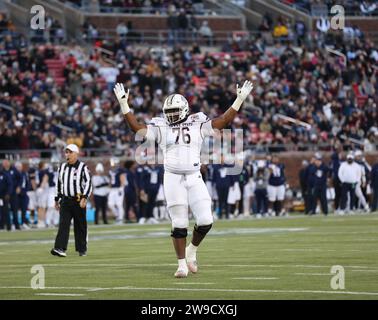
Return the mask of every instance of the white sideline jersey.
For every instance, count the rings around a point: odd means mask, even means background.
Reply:
[[[147,126],[147,131],[146,138],[151,141],[156,141],[161,149],[164,157],[164,169],[169,172],[179,174],[183,174],[192,173],[200,170],[201,165],[200,160],[200,155],[202,143],[205,137],[213,135],[214,131],[212,127],[211,121],[204,113],[200,112],[188,116],[187,120],[181,123],[174,125],[168,125],[165,119],[158,117],[152,118],[151,122]]]

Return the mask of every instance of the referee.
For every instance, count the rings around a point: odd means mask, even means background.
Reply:
[[[66,257],[66,251],[68,243],[71,221],[73,217],[74,225],[75,247],[80,256],[86,256],[87,248],[87,233],[86,210],[87,200],[92,191],[92,184],[91,179],[87,165],[78,160],[79,150],[78,146],[74,144],[70,144],[65,148],[66,163],[62,163],[58,170],[58,177],[56,187],[55,208],[60,211],[60,216],[58,233],[56,237],[54,248],[51,250],[51,254],[60,257]]]

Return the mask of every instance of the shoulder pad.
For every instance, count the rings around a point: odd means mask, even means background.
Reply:
[[[159,117],[156,117],[152,118],[149,124],[149,125],[158,126],[165,126],[166,124],[166,122],[164,118]]]
[[[198,112],[198,113],[193,114],[189,116],[188,121],[193,122],[206,122],[211,119],[202,112]]]

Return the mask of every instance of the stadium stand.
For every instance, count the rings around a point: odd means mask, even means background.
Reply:
[[[376,1],[372,0],[364,1],[345,0],[337,1],[329,0],[324,1],[312,0],[281,0],[282,3],[292,6],[300,10],[304,10],[312,15],[318,15],[327,14],[330,10],[332,6],[337,5],[343,6],[346,15],[351,16],[360,16],[358,15],[367,16],[374,16],[378,14]]]
[[[377,71],[378,53],[376,45],[359,27],[347,33],[331,33],[323,34],[315,29],[311,30],[301,21],[293,21],[284,17],[275,18],[265,13],[259,29],[229,32],[224,38],[218,37],[215,43],[204,41],[191,30],[187,29],[184,36],[172,41],[167,27],[159,46],[149,44],[149,37],[136,41],[142,30],[127,23],[115,25],[110,35],[88,18],[82,27],[82,38],[71,39],[59,19],[50,17],[49,27],[46,32],[28,34],[18,33],[6,15],[0,15],[0,157],[26,158],[34,156],[47,159],[59,154],[66,143],[76,143],[87,156],[110,156],[133,157],[134,139],[125,125],[112,92],[115,82],[121,82],[132,89],[130,101],[138,117],[147,121],[161,113],[161,101],[171,92],[179,92],[187,97],[193,112],[203,111],[212,118],[224,111],[232,102],[234,94],[234,83],[241,82],[246,76],[255,83],[254,97],[245,106],[245,112],[239,115],[232,127],[244,129],[244,146],[257,154],[284,152],[302,152],[308,159],[310,152],[319,151],[330,152],[339,147],[345,152],[358,148],[371,152],[376,151],[378,142],[377,91]],[[171,1],[144,1],[150,15],[164,14],[170,10]],[[188,1],[173,1],[176,7],[184,10],[183,19],[188,23],[191,11],[201,6],[190,6]],[[112,10],[121,6],[119,1],[99,2]],[[124,1],[124,8],[134,15],[135,1]],[[289,184],[297,186],[297,172],[290,173]],[[69,1],[82,10],[86,5],[85,1]]]

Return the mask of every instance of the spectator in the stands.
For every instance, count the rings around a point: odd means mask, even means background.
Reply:
[[[123,22],[122,22],[118,24],[116,30],[117,35],[122,38],[126,38],[128,31],[128,29],[125,23]]]
[[[200,28],[199,31],[200,36],[202,36],[205,40],[207,45],[212,46],[213,44],[213,32],[209,25],[207,20],[203,20]]]
[[[295,22],[295,24],[294,28],[296,39],[297,45],[300,46],[304,43],[306,36],[307,30],[306,26],[303,21],[303,20],[300,19]]]
[[[272,25],[273,21],[271,16],[268,12],[266,13],[265,13],[260,24],[259,29],[261,31],[270,31],[272,29]]]
[[[374,14],[374,13],[377,8],[376,2],[374,1],[362,1],[360,5],[360,9],[362,14],[368,16]]]
[[[167,19],[168,33],[169,31],[168,38],[168,43],[171,45],[177,44],[176,43],[178,37],[179,21],[178,15],[176,11],[173,12],[169,12]]]
[[[288,38],[289,34],[289,29],[287,25],[284,22],[282,17],[281,17],[277,20],[277,24],[274,26],[273,33],[273,37],[279,40],[285,40]]]
[[[180,9],[180,11],[178,17],[177,16],[178,22],[178,36],[179,42],[185,43],[186,41],[188,25],[188,19],[187,14],[186,14],[184,9]]]

